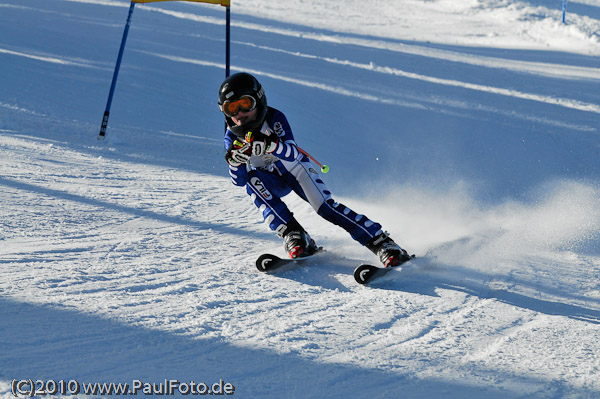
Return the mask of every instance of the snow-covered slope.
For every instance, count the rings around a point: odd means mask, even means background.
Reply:
[[[0,316],[0,395],[10,398],[13,379],[120,383],[177,381],[233,384],[238,398],[467,398],[594,398],[600,395],[600,246],[599,147],[600,95],[599,43],[600,3],[593,0],[568,1],[567,25],[560,24],[560,1],[294,1],[248,0],[232,6],[232,68],[254,72],[264,85],[270,104],[286,112],[300,145],[332,168],[325,178],[338,200],[382,223],[418,259],[370,287],[357,286],[350,275],[356,264],[374,257],[337,227],[328,225],[298,198],[287,199],[299,219],[328,251],[321,264],[270,276],[257,273],[252,262],[261,251],[283,252],[277,237],[269,232],[243,190],[231,186],[222,155],[223,122],[216,105],[216,91],[224,75],[224,9],[218,6],[173,2],[136,5],[105,142],[96,140],[128,7],[127,0],[0,0]]]

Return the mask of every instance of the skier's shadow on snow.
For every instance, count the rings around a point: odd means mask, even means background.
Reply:
[[[352,277],[352,266],[347,264],[348,260],[336,260],[334,257],[324,258],[324,259],[317,263],[309,263],[292,269],[277,272],[272,275],[277,278],[281,278],[295,281],[299,283],[329,290],[338,290],[341,292],[347,292],[351,291],[338,277],[348,275],[354,281]]]
[[[484,299],[495,299],[509,305],[549,315],[563,316],[600,325],[600,310],[592,309],[577,305],[537,298],[505,289],[495,289],[486,285],[490,276],[458,265],[439,265],[430,259],[422,258],[414,260],[401,269],[392,271],[378,281],[371,284],[372,288],[410,292],[428,296],[441,297],[437,290],[449,290],[458,291]],[[569,297],[563,293],[553,293],[565,297],[565,301],[569,299],[574,300],[580,299],[600,305],[600,301],[590,298],[583,298]],[[445,273],[446,269],[452,272]],[[524,286],[527,282],[521,282]]]

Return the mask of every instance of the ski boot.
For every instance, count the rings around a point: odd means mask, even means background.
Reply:
[[[384,267],[390,267],[397,266],[412,258],[408,253],[392,240],[387,232],[383,232],[367,242],[366,247],[379,257],[380,260]]]
[[[314,240],[310,237],[306,231],[302,230],[289,231],[284,237],[284,247],[290,258],[295,259],[297,258],[309,256],[315,253],[318,249],[318,248]]]

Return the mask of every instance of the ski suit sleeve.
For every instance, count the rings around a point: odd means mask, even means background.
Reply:
[[[245,186],[248,180],[248,173],[246,165],[244,164],[236,167],[228,164],[229,170],[229,174],[232,180],[232,183],[237,186]],[[224,137],[225,152],[229,149],[235,138],[235,137],[231,131],[227,130],[227,131]]]
[[[274,113],[271,125],[274,132],[278,135],[279,139],[278,145],[272,154],[285,161],[294,161],[299,158],[300,153],[297,146],[290,126],[284,114],[280,111],[274,109]]]

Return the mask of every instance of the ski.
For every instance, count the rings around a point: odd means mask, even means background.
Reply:
[[[298,265],[307,260],[312,258],[316,255],[320,253],[324,252],[323,247],[319,247],[315,253],[311,255],[294,259],[290,258],[281,258],[275,255],[267,253],[261,255],[257,258],[256,262],[256,266],[259,271],[267,273],[272,272],[276,270],[281,270],[285,266],[293,266]]]
[[[415,258],[415,255],[411,255],[411,257],[401,262],[399,265],[391,267],[381,267],[373,265],[367,264],[362,264],[354,270],[354,278],[358,284],[364,285],[376,279],[381,277],[391,270],[398,267],[407,262]]]

